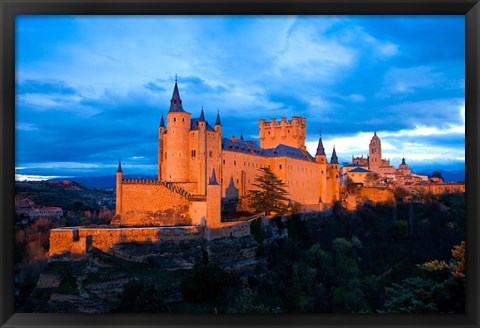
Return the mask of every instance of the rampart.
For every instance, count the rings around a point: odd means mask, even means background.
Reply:
[[[460,193],[465,192],[465,184],[463,183],[431,183],[429,184],[412,186],[413,189],[420,190],[425,193],[437,195],[443,194]]]
[[[372,187],[362,187],[360,190],[360,197],[364,200],[373,202],[375,204],[381,203],[385,203],[391,201],[391,202],[395,202],[395,196],[393,190],[388,188]]]
[[[198,218],[192,218],[189,209],[192,202],[202,201],[205,197],[192,194],[176,184],[169,182],[156,180],[138,179],[124,179],[118,188],[122,188],[121,197],[121,212],[117,214],[112,223],[134,226],[162,226],[189,225],[195,222],[191,220],[198,221]]]
[[[131,228],[93,228],[77,227],[52,229],[50,232],[50,243],[49,256],[51,257],[60,255],[85,254],[88,250],[92,246],[106,252],[108,252],[114,245],[129,242],[155,242],[170,241],[179,242],[184,240],[197,239],[203,238],[203,227],[191,226],[183,227],[159,227]]]

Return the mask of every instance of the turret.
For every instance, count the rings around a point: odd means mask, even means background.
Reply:
[[[215,130],[216,132],[220,132],[221,134],[222,127],[219,114],[219,110],[217,113],[215,125]]]
[[[162,180],[162,168],[164,160],[164,154],[163,156],[165,146],[164,142],[165,144],[164,137],[166,130],[163,114],[162,114],[159,126],[159,130],[158,149],[158,180]]]
[[[315,156],[315,160],[319,165],[318,171],[319,191],[318,197],[319,199],[319,203],[328,203],[329,201],[327,198],[327,163],[325,151],[322,140],[321,135],[320,135],[318,143],[317,150]]]
[[[121,214],[122,210],[122,183],[123,173],[120,160],[119,159],[118,168],[116,172],[116,214]]]
[[[207,208],[206,215],[207,213],[206,223],[207,227],[219,227],[221,224],[221,187],[217,181],[216,176],[215,169],[213,169],[209,181],[207,188]]]
[[[326,162],[326,156],[325,151],[322,140],[321,135],[319,138],[316,154],[315,157],[316,162],[319,163],[325,164]]]
[[[337,164],[337,165],[339,164],[338,159],[335,148],[334,146],[332,153],[330,164]]]
[[[206,124],[203,108],[203,105],[201,111],[198,121],[198,139],[199,143],[198,147],[199,157],[199,180],[197,192],[202,195],[206,195],[207,173],[207,152],[208,152]]]
[[[331,160],[329,166],[329,177],[331,192],[331,199],[332,203],[339,200],[339,182],[340,184],[339,175],[339,164],[338,159],[335,148],[334,146],[332,153]]]
[[[191,122],[191,114],[185,111],[184,111],[178,88],[177,80],[176,79],[169,112],[167,114],[167,126],[168,126],[166,147],[166,158],[162,159],[167,161],[166,169],[165,180],[175,182],[184,182],[188,181],[189,175],[189,165],[188,161],[189,151],[189,134]]]

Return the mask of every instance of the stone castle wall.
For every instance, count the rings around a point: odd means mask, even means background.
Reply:
[[[465,184],[463,183],[431,183],[433,184],[423,185],[418,185],[412,186],[412,188],[423,191],[425,193],[430,193],[436,195],[438,195],[446,193],[460,193],[465,192]]]
[[[370,187],[364,187],[360,188],[360,197],[365,200],[368,200],[375,203],[376,204],[381,203],[385,203],[391,201],[395,202],[395,197],[394,192],[393,190],[388,188]]]
[[[66,228],[52,229],[50,232],[50,244],[49,255],[50,257],[59,255],[78,254],[86,253],[87,249],[92,246],[106,252],[108,252],[114,245],[129,242],[154,242],[173,241],[177,242],[186,240],[203,238],[203,227],[188,226],[186,227],[156,227],[134,228]]]
[[[190,194],[182,188],[175,191],[165,185],[160,183],[156,180],[123,180],[120,186],[116,186],[121,189],[121,213],[118,212],[112,223],[117,224],[135,226],[161,226],[188,225],[192,224],[192,219],[189,212],[190,202],[188,198]]]

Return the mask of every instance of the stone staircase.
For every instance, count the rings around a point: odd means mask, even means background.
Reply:
[[[187,191],[180,186],[176,185],[175,183],[163,180],[151,179],[123,179],[121,183],[130,184],[151,184],[160,185],[164,186],[170,190],[182,196],[190,201],[206,201],[206,195],[198,195],[192,194]]]

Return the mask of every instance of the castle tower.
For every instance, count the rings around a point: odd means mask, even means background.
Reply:
[[[339,194],[339,171],[340,171],[338,159],[335,148],[334,146],[333,150],[330,163],[329,166],[329,177],[330,185],[329,185],[331,192],[331,201],[332,203],[339,200],[340,199]]]
[[[219,114],[219,110],[217,113],[215,125],[215,130],[217,133],[221,133],[222,127]]]
[[[206,223],[207,227],[220,227],[221,223],[221,187],[218,183],[216,179],[215,169],[213,169],[207,188],[207,208],[206,212],[207,216]]]
[[[260,148],[274,148],[280,144],[302,149],[302,150],[306,150],[305,142],[306,136],[306,119],[298,116],[293,116],[291,120],[287,121],[285,117],[282,117],[280,122],[278,122],[273,118],[268,122],[264,119],[259,120],[259,130]]]
[[[319,187],[319,203],[330,202],[327,199],[327,163],[325,151],[322,140],[321,135],[319,138],[316,154],[315,156],[315,160],[319,165],[318,173]]]
[[[214,128],[216,133],[217,140],[216,141],[218,146],[217,147],[217,151],[219,155],[217,162],[215,167],[218,169],[218,173],[221,178],[222,174],[222,163],[221,165],[222,159],[222,127],[218,110],[217,114]],[[221,186],[221,182],[220,180],[220,184]]]
[[[199,173],[198,188],[197,192],[201,195],[205,195],[207,191],[207,185],[206,187],[207,177],[207,133],[206,129],[207,125],[204,114],[203,107],[202,105],[201,113],[198,122],[198,143],[199,143],[198,147],[199,159],[198,163],[199,167]]]
[[[116,172],[116,214],[121,214],[122,210],[122,183],[123,173],[120,160],[119,161],[118,168]]]
[[[166,147],[163,160],[167,161],[165,176],[165,180],[173,182],[185,182],[189,180],[189,135],[191,120],[191,114],[184,111],[178,88],[176,79],[170,107],[167,117],[168,136],[166,141]]]
[[[159,126],[159,130],[158,151],[158,180],[166,179],[164,178],[166,177],[162,177],[162,174],[165,168],[164,167],[164,156],[163,156],[165,145],[165,139],[164,137],[166,130],[163,114],[162,113],[161,120]]]
[[[373,136],[370,142],[369,149],[369,170],[373,171],[378,173],[380,171],[379,168],[380,167],[382,163],[381,154],[381,142],[375,131]]]

